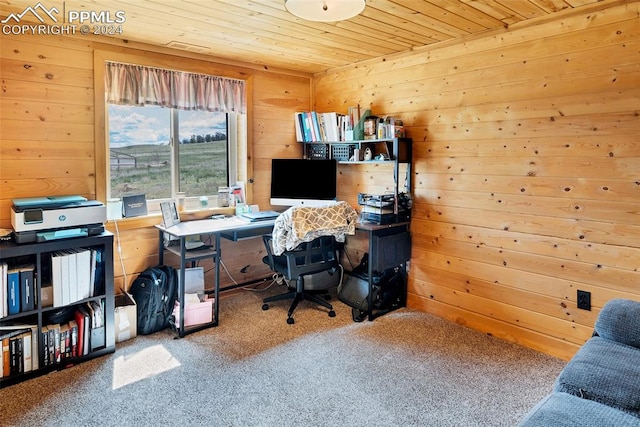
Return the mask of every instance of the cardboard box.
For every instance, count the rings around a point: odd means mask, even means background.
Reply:
[[[53,306],[53,287],[54,286],[51,285],[47,286],[42,286],[41,291],[41,306],[44,307],[48,307]]]
[[[137,333],[137,306],[132,296],[128,292],[120,295],[115,295],[115,333],[116,343],[121,342],[136,337]]]
[[[187,327],[210,322],[212,321],[212,309],[213,299],[206,298],[203,302],[191,303],[186,303],[184,311],[184,326]],[[175,322],[176,328],[179,328],[180,316],[180,303],[176,301],[174,309]]]

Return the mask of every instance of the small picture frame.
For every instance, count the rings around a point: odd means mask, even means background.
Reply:
[[[139,194],[135,195],[123,196],[122,203],[123,217],[127,218],[147,215],[147,203],[145,194]]]
[[[238,181],[236,184],[229,187],[230,197],[230,205],[233,206],[241,205],[246,203],[245,189],[244,182]]]
[[[168,201],[164,202],[161,202],[160,205],[163,221],[164,228],[168,228],[177,224],[180,223],[180,218],[176,206],[175,201]]]

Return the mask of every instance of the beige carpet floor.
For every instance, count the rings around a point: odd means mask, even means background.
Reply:
[[[268,311],[261,311],[261,297],[285,290],[281,288],[263,292],[243,291],[221,300],[219,326],[178,339],[169,330],[119,343],[116,353],[0,390],[0,426],[131,426],[173,425],[234,426],[514,426],[535,403],[550,391],[555,378],[564,365],[563,361],[489,336],[427,314],[403,308],[369,322],[353,323],[350,308],[333,298],[337,316],[331,319],[324,310],[303,302],[296,311],[294,326],[286,323],[287,302],[274,303]]]

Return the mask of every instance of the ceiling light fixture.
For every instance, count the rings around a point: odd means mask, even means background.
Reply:
[[[366,0],[285,0],[285,7],[293,15],[306,20],[324,22],[334,22],[349,19],[361,13],[365,7]]]

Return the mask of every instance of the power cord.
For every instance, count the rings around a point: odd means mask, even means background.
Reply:
[[[122,258],[122,250],[119,232],[118,224],[116,219],[113,219],[114,224],[116,232],[116,238],[118,255],[120,260],[121,266],[123,272],[124,282],[124,287],[128,283],[126,271],[123,259]]]

